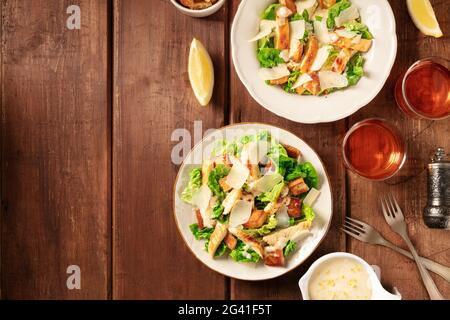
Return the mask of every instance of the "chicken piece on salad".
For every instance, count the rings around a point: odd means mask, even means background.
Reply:
[[[282,87],[285,92],[303,95],[325,95],[337,90],[343,89],[357,84],[364,74],[364,61],[363,54],[369,51],[372,45],[373,37],[367,26],[363,22],[357,6],[349,0],[279,0],[270,5],[262,14],[258,33],[249,41],[257,43],[257,58],[260,64],[259,77],[269,85]]]
[[[220,141],[216,143],[209,159],[203,161],[202,165],[191,170],[188,181],[181,195],[182,200],[192,205],[196,221],[190,228],[196,240],[205,240],[205,250],[212,259],[227,255],[237,262],[257,262],[262,261],[269,266],[284,266],[288,255],[297,250],[303,238],[298,236],[309,232],[313,225],[315,216],[312,206],[319,195],[319,178],[313,165],[309,162],[302,162],[302,153],[296,147],[281,143],[272,138],[269,132],[264,131],[257,134],[245,135],[231,141]]]

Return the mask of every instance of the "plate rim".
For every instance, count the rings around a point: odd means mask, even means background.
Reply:
[[[194,149],[201,144],[215,132],[212,132],[204,137],[194,145],[184,159],[179,168],[173,184],[173,197],[172,204],[173,218],[177,227],[179,235],[182,238],[185,245],[196,259],[203,265],[209,269],[221,275],[232,279],[253,282],[265,281],[281,277],[301,266],[304,262],[308,260],[311,256],[320,246],[327,236],[330,229],[334,213],[334,204],[333,187],[331,183],[330,177],[322,159],[315,150],[306,142],[291,131],[274,125],[260,122],[241,122],[237,123],[229,124],[215,130],[223,130],[237,126],[246,125],[269,126],[289,133],[306,144],[317,157],[322,167],[329,186],[331,199],[331,207],[330,218],[326,226],[325,231],[322,237],[313,248],[309,254],[305,256],[304,260],[291,268],[292,269],[286,269],[278,275],[276,275],[258,279],[251,279],[229,275],[223,273],[213,268],[205,263],[199,258],[197,256],[194,251],[188,243],[183,235],[183,233],[178,221],[176,213],[176,200],[177,196],[176,187],[180,177],[182,169],[185,165],[185,161],[190,157]]]
[[[398,42],[396,20],[392,8],[387,0],[382,0],[389,10],[386,13],[392,22],[393,29],[390,38],[393,43],[393,57],[389,64],[389,70],[384,77],[383,81],[381,81],[375,91],[369,96],[368,96],[358,104],[355,104],[354,109],[345,112],[335,117],[328,119],[318,118],[320,119],[306,120],[302,119],[298,120],[284,115],[278,110],[274,110],[265,103],[253,89],[243,75],[241,70],[237,63],[236,42],[236,29],[237,21],[242,14],[244,6],[249,0],[241,0],[236,13],[233,19],[230,36],[232,61],[236,72],[240,80],[252,98],[262,107],[276,115],[285,119],[298,123],[306,124],[329,123],[344,119],[356,113],[375,99],[382,90],[391,74],[394,63],[395,63],[398,51]]]

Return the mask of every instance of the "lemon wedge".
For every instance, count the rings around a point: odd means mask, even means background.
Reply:
[[[214,70],[211,58],[209,54],[201,42],[194,38],[191,44],[189,57],[188,70],[189,77],[192,88],[197,99],[202,106],[206,106],[211,99],[214,85]]]
[[[443,34],[440,28],[433,9],[431,5],[429,0],[407,0],[407,5],[409,13],[414,23],[419,30],[426,35],[433,36],[437,38],[443,36]]]

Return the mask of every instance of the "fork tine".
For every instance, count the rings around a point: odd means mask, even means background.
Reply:
[[[343,228],[341,228],[342,231],[348,235],[360,241],[365,242],[367,242],[364,239],[357,234],[356,234],[351,231],[347,230]]]
[[[347,223],[343,225],[343,227],[358,233],[359,234],[364,234],[366,233],[362,230],[354,226]]]
[[[399,217],[403,218],[403,214],[401,208],[399,206],[397,201],[395,197],[391,194],[390,197],[391,195],[391,200],[395,209],[396,212],[395,212]]]
[[[362,233],[366,233],[365,232],[364,228],[361,227],[354,223],[350,221],[345,221],[344,224],[344,226],[347,226],[352,227]]]
[[[396,217],[396,211],[392,202],[392,197],[391,193],[388,193],[386,196],[386,201],[388,205],[389,211],[391,216],[394,218]]]
[[[356,224],[359,224],[363,230],[364,229],[365,229],[369,227],[369,225],[357,219],[352,218],[350,217],[346,217],[346,219],[351,221]]]
[[[381,196],[380,199],[381,204],[382,208],[382,211],[384,215],[386,221],[389,223],[390,219],[389,212],[388,213],[387,208],[386,206],[384,197]]]

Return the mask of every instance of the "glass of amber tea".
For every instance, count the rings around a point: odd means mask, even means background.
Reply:
[[[343,141],[343,157],[346,167],[355,173],[370,180],[384,180],[389,178],[396,174],[402,167],[406,159],[406,148],[404,140],[398,130],[383,119],[375,118],[370,118],[355,124],[346,134]]]
[[[417,61],[398,79],[395,88],[395,97],[397,104],[402,111],[413,118],[420,119],[438,120],[446,118],[450,116],[450,61],[444,58],[432,57]]]

